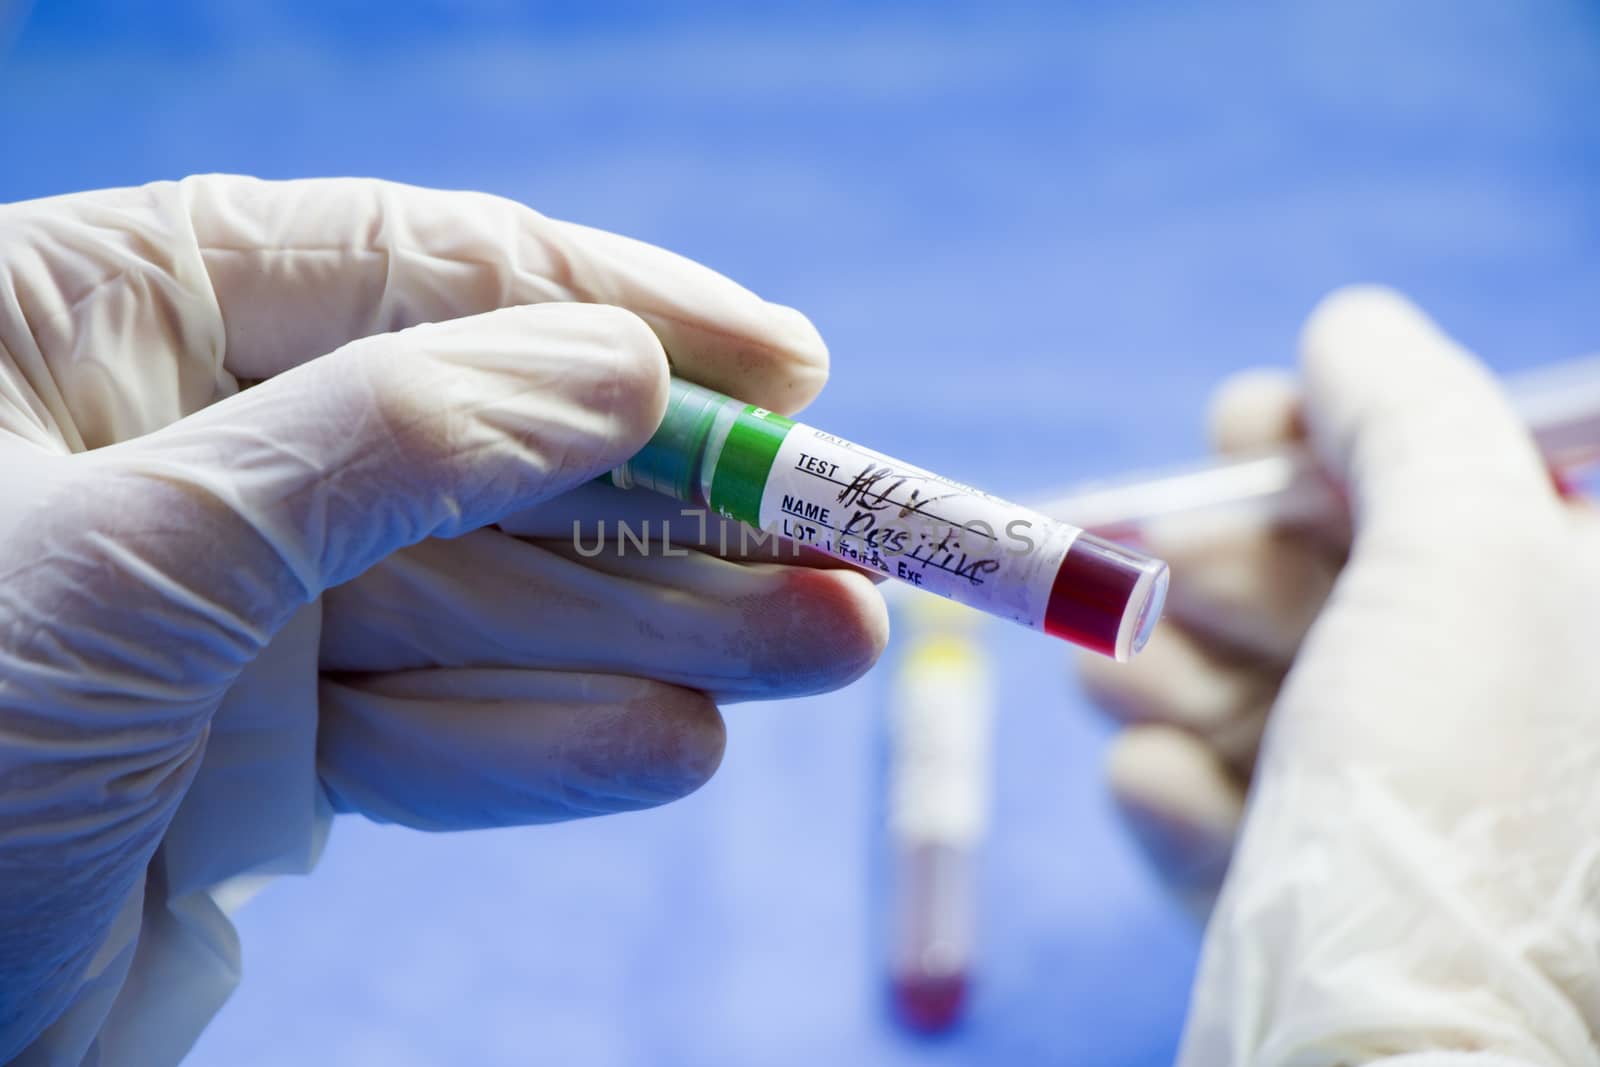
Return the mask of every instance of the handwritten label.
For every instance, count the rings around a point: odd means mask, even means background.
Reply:
[[[1037,513],[804,425],[797,425],[784,441],[769,473],[761,502],[760,526],[799,542],[953,599],[1040,629],[1051,585],[1077,529]]]

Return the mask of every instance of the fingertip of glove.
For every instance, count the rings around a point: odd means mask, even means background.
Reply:
[[[524,305],[484,316],[508,315],[513,319],[512,328],[524,332],[530,343],[537,346],[547,366],[561,367],[571,383],[571,400],[605,418],[613,438],[610,454],[598,457],[600,466],[607,468],[639,451],[659,426],[668,403],[670,370],[663,346],[647,322],[632,311],[615,305],[574,303]],[[566,388],[558,384],[556,391],[566,393]]]
[[[820,332],[810,318],[797,309],[787,305],[765,301],[765,312],[776,327],[774,331],[776,339],[801,359],[826,369],[829,358],[829,352]]]
[[[1308,320],[1308,328],[1315,325],[1320,316],[1332,317],[1347,313],[1364,317],[1375,310],[1416,317],[1419,313],[1408,297],[1396,288],[1379,282],[1358,282],[1336,287],[1321,297]]]
[[[1365,284],[1341,288],[1327,295],[1310,314],[1301,336],[1301,363],[1313,393],[1346,387],[1403,393],[1409,388],[1421,385],[1448,361],[1459,361],[1465,354],[1426,314],[1398,291],[1381,285]]]
[[[778,303],[764,302],[764,314],[768,322],[769,340],[787,356],[788,381],[781,384],[784,395],[774,398],[781,407],[772,408],[783,413],[793,413],[810,403],[821,391],[829,376],[830,352],[820,332],[807,315],[792,307]]]
[[[640,693],[604,713],[589,708],[590,726],[574,728],[564,791],[573,815],[594,815],[642,810],[670,803],[696,792],[713,777],[721,765],[727,741],[725,722],[713,699],[706,693],[669,684],[639,680]]]
[[[1108,784],[1119,797],[1126,797],[1147,805],[1174,792],[1184,792],[1186,782],[1212,778],[1215,764],[1209,757],[1203,743],[1182,729],[1162,724],[1147,724],[1132,727],[1119,734],[1108,750],[1105,769]]]
[[[642,318],[627,309],[608,305],[575,305],[613,335],[607,348],[615,357],[609,410],[621,432],[617,447],[623,458],[630,456],[645,444],[660,425],[668,403],[670,370],[662,344],[656,334]]]
[[[775,591],[749,601],[744,608],[748,620],[743,632],[763,635],[753,662],[755,676],[772,680],[771,696],[791,696],[831,691],[857,680],[875,664],[887,646],[889,627],[888,611],[880,592],[865,575],[846,568],[785,567],[781,585]]]
[[[1155,865],[1176,888],[1216,888],[1243,813],[1243,793],[1203,742],[1176,728],[1152,725],[1132,728],[1119,735],[1106,756],[1107,783],[1123,817]]]
[[[662,685],[657,695],[640,712],[640,720],[652,723],[657,736],[652,745],[658,756],[639,769],[647,772],[634,777],[630,794],[648,804],[665,803],[691,794],[707,783],[719,768],[725,753],[727,738],[725,722],[714,701],[704,692]]]
[[[1378,286],[1358,286],[1337,291],[1325,299],[1308,320],[1302,341],[1306,412],[1313,439],[1327,467],[1349,483],[1358,517],[1379,501],[1406,516],[1442,515],[1441,502],[1453,516],[1465,507],[1500,507],[1485,486],[1545,494],[1548,479],[1529,437],[1489,369],[1398,292]]]
[[[1208,418],[1208,435],[1215,449],[1223,453],[1239,453],[1292,441],[1302,435],[1300,415],[1300,387],[1294,374],[1285,368],[1264,367],[1245,370],[1227,378],[1213,391]]]

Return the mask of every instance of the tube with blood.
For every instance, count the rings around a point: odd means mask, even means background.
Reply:
[[[674,377],[664,421],[644,449],[611,473],[611,483],[624,488],[640,486],[709,508],[722,515],[959,602],[1125,661],[1144,646],[1160,615],[1168,578],[1165,564],[1072,526],[768,411]]]
[[[978,629],[983,619],[932,598],[897,598],[895,615],[902,650],[890,678],[888,717],[888,971],[895,1012],[904,1024],[923,1032],[944,1031],[960,1019],[970,987],[974,949],[977,857],[989,820],[993,694],[987,651]]]

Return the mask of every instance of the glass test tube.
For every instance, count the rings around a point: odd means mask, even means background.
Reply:
[[[717,513],[959,602],[1123,660],[1142,649],[1159,618],[1168,580],[1165,564],[1070,525],[760,408],[674,377],[664,421],[644,448],[610,475],[614,486],[648,488]]]
[[[1240,456],[1223,457],[1161,471],[1139,473],[1112,481],[1087,484],[1042,504],[1039,510],[1062,517],[1105,536],[1138,542],[1147,524],[1180,520],[1188,532],[1214,525],[1287,525],[1317,523],[1337,517],[1343,505],[1340,493],[1304,447],[1287,447]],[[1600,356],[1588,356],[1510,375],[1505,380],[1505,391],[1558,478],[1574,476],[1600,465]]]
[[[905,1025],[925,1033],[946,1030],[960,1019],[970,988],[974,950],[977,855],[989,821],[993,696],[988,657],[978,629],[982,618],[925,597],[900,599],[896,607],[902,652],[890,676],[887,782],[890,863],[887,905],[889,979],[895,1012]]]

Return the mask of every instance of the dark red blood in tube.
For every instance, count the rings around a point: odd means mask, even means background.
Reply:
[[[938,1033],[950,1029],[961,1017],[967,994],[967,977],[963,972],[945,975],[896,976],[893,980],[893,993],[897,1015],[909,1027],[922,1033]]]
[[[959,1021],[965,1007],[973,947],[975,865],[971,846],[952,842],[906,841],[898,843],[891,901],[893,930],[890,966],[890,983],[895,1013],[906,1026],[923,1034],[948,1030]]]
[[[1047,605],[1044,628],[1047,633],[1109,656],[1114,656],[1118,638],[1131,597],[1142,573],[1141,559],[1111,544],[1080,535],[1072,542],[1055,577]]]
[[[1553,487],[1559,496],[1565,499],[1573,499],[1582,493],[1583,485],[1582,481],[1573,477],[1565,472],[1552,466],[1548,468]]]

